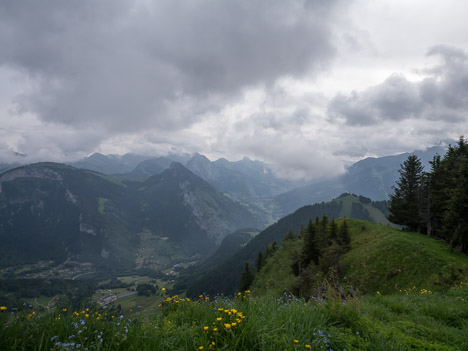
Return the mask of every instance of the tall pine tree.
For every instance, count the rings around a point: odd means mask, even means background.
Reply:
[[[421,225],[421,220],[419,210],[419,198],[422,176],[423,167],[419,158],[415,155],[410,155],[407,160],[404,161],[399,171],[400,177],[393,188],[394,194],[390,195],[390,214],[388,219],[394,223],[407,226],[410,231],[420,231]]]
[[[304,233],[304,242],[302,254],[302,265],[304,269],[313,261],[317,265],[319,261],[320,254],[320,250],[317,238],[316,227],[311,219],[310,219],[307,227]]]

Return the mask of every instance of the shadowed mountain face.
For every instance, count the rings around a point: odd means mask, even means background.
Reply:
[[[173,163],[170,168],[159,175],[155,175],[136,188],[140,199],[140,208],[144,220],[143,225],[156,232],[165,233],[173,232],[174,239],[183,242],[185,247],[199,250],[212,251],[218,245],[225,236],[237,229],[250,226],[258,226],[263,227],[265,223],[255,218],[246,208],[224,196],[207,182],[191,172],[179,163]]]
[[[142,182],[124,181],[119,183],[111,182],[109,177],[59,164],[41,163],[15,169],[4,173],[0,177],[0,239],[2,243],[0,250],[1,266],[44,260],[90,262],[98,266],[129,268],[135,264],[135,252],[139,249],[140,231],[147,230],[152,235],[166,238],[179,244],[187,254],[205,254],[214,250],[226,235],[241,227],[259,226],[259,220],[245,208],[222,195],[208,183],[176,162],[167,170]]]
[[[295,182],[277,178],[273,173],[270,165],[264,163],[259,161],[253,161],[247,158],[236,162],[231,162],[225,159],[219,159],[213,162],[204,156],[196,153],[187,163],[187,168],[212,184],[216,187],[224,192],[235,194],[247,200],[255,201],[276,195],[288,190],[292,189],[302,184],[301,182]]]

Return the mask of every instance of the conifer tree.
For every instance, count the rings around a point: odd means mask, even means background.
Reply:
[[[351,238],[350,236],[348,224],[347,225],[346,219],[344,219],[340,227],[339,232],[339,240],[343,247],[345,251],[349,251],[351,242]]]
[[[330,223],[330,230],[329,237],[332,241],[335,240],[336,240],[337,236],[338,228],[334,218],[333,217]]]
[[[256,271],[259,272],[262,268],[264,264],[264,260],[262,252],[263,251],[259,251],[256,261]]]
[[[302,254],[302,267],[305,269],[312,261],[316,264],[318,264],[320,255],[319,245],[318,244],[316,232],[316,227],[310,219],[308,225],[304,233],[304,242]]]
[[[289,230],[283,239],[283,241],[290,240],[296,240],[296,234],[291,230]]]
[[[253,282],[254,278],[253,274],[250,271],[248,262],[246,262],[244,266],[244,270],[241,275],[240,278],[239,289],[240,291],[244,291],[249,290]]]
[[[393,188],[394,194],[390,195],[390,211],[389,220],[394,223],[408,226],[408,230],[416,231],[420,231],[420,226],[421,220],[419,214],[419,193],[421,184],[421,180],[423,168],[419,159],[416,155],[410,155],[407,160],[404,161],[399,171],[400,177]]]

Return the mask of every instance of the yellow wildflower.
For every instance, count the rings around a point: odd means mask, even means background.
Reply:
[[[67,312],[67,308],[63,308],[62,310],[63,312]]]
[[[166,290],[166,288],[162,288],[162,291],[165,292]]]
[[[203,329],[206,333],[209,329],[209,327],[208,326],[204,326]]]
[[[217,323],[218,322],[221,322],[223,320],[221,319],[223,318],[220,317],[216,318]]]
[[[294,344],[296,344],[296,346],[299,342],[299,340],[295,339],[294,338],[294,342],[293,340]]]
[[[199,350],[204,350],[204,347],[203,346],[199,346],[198,349]]]
[[[311,350],[311,347],[308,343],[307,345],[306,343],[305,348],[309,350],[310,348]]]
[[[7,309],[7,307],[5,306],[0,306],[0,312],[6,311]]]
[[[224,326],[226,329],[226,330],[230,330],[231,328],[231,324],[227,323],[225,323]]]

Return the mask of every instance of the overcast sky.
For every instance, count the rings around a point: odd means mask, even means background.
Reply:
[[[380,156],[421,149],[468,132],[468,1],[462,0],[345,0],[247,0],[243,1],[195,0],[111,0],[105,1],[1,0],[0,8],[0,161],[8,161],[11,150],[26,154],[29,160],[74,160],[95,152],[123,154],[127,152],[156,155],[199,152],[214,160],[222,156],[235,161],[245,156],[276,164],[285,176],[318,177],[342,172],[346,163],[370,156]]]

